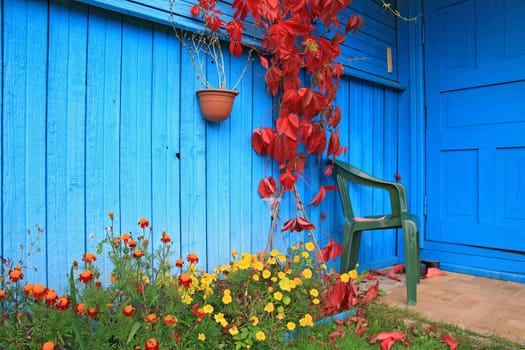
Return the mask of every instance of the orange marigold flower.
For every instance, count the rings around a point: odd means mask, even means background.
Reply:
[[[164,324],[168,326],[172,326],[176,324],[177,323],[177,319],[173,316],[168,314],[163,319]]]
[[[83,255],[82,261],[86,262],[88,264],[92,262],[97,260],[96,256],[92,253],[88,252]]]
[[[114,214],[113,211],[109,211],[108,214],[108,215],[111,221],[112,220],[113,222],[114,218]]]
[[[124,315],[129,316],[133,316],[134,314],[134,309],[132,305],[128,305],[124,307],[123,311]]]
[[[178,258],[175,263],[175,266],[179,268],[182,268],[184,263],[183,259],[179,258]]]
[[[187,288],[189,288],[192,282],[192,279],[190,275],[186,273],[182,273],[179,277],[178,280],[178,284]]]
[[[85,307],[86,309],[86,304],[84,303],[79,303],[75,305],[75,314],[80,315],[78,316],[85,315],[86,312]]]
[[[199,260],[197,254],[193,253],[189,253],[191,254],[188,254],[187,259],[188,262],[196,264]]]
[[[55,346],[53,342],[49,341],[45,343],[44,343],[41,348],[41,350],[54,350],[55,348]]]
[[[138,224],[141,228],[145,228],[149,226],[149,220],[143,217],[140,220],[139,218]]]
[[[149,314],[145,319],[146,322],[152,323],[156,323],[158,320],[157,316],[154,314]]]
[[[95,282],[96,287],[100,288],[102,285],[102,283],[98,278]]]
[[[10,276],[11,282],[15,283],[19,280],[22,280],[24,276],[22,272],[21,273],[21,269],[22,268],[18,269],[19,266],[18,265],[16,269],[10,272]]]
[[[172,242],[171,241],[171,239],[169,235],[164,231],[162,233],[161,242],[166,243]]]
[[[145,346],[145,350],[158,350],[159,348],[159,342],[154,338],[150,338],[146,341]]]
[[[132,239],[131,238],[128,242],[128,246],[132,249],[136,247],[137,245],[137,244],[136,240]]]
[[[52,289],[48,289],[46,293],[46,301],[45,301],[48,306],[56,302],[56,301],[58,297],[57,293]]]
[[[110,282],[115,282],[117,278],[116,277],[113,273],[111,274],[110,274],[109,278]]]
[[[5,299],[6,298],[6,294],[5,290],[0,290],[0,301]]]
[[[96,307],[92,307],[88,309],[87,314],[89,318],[94,319],[97,317],[97,311]]]
[[[118,239],[119,241],[123,241],[127,244],[129,240],[130,238],[131,240],[131,235],[128,233],[123,233]]]
[[[66,295],[65,295],[58,298],[55,304],[56,309],[64,311],[70,308],[70,303],[71,303],[68,296]]]
[[[140,250],[136,250],[133,254],[133,257],[135,258],[139,258],[143,256],[144,256],[144,255],[143,251],[139,249]]]
[[[33,286],[33,290],[32,290],[34,298],[37,299],[44,297],[46,294],[46,287],[42,284],[37,284]]]
[[[33,289],[34,285],[31,283],[27,283],[24,287],[24,295],[26,296],[30,296],[28,295],[32,294]]]
[[[79,280],[82,282],[86,283],[90,282],[93,278],[93,273],[89,270],[85,269],[87,270],[82,271],[79,276]]]

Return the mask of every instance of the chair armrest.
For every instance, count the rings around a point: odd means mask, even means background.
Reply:
[[[337,176],[341,176],[351,182],[365,186],[377,188],[385,190],[389,193],[392,212],[392,216],[401,216],[407,215],[407,209],[406,192],[405,187],[401,184],[396,182],[383,180],[373,176],[347,163],[335,159],[334,165],[335,175]]]

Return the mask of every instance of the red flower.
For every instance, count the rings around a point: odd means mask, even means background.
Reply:
[[[133,257],[138,259],[139,258],[143,256],[144,256],[144,254],[142,250],[137,250],[133,253]]]
[[[90,282],[93,278],[93,274],[89,269],[88,271],[87,269],[80,273],[79,278],[80,281],[86,283]]]
[[[202,308],[198,308],[199,304],[197,303],[192,306],[192,313],[196,316],[200,318],[204,318],[206,315],[206,314]]]
[[[89,253],[85,253],[82,259],[82,261],[86,262],[88,264],[92,262],[97,260],[96,256],[92,253],[88,252]]]
[[[15,283],[19,280],[22,280],[24,276],[22,272],[21,273],[21,268],[20,266],[16,266],[14,270],[10,272],[10,276],[11,282]]]
[[[171,238],[170,237],[167,233],[163,231],[162,233],[161,242],[166,243],[167,243],[171,242]]]
[[[136,240],[132,239],[131,238],[128,242],[128,246],[132,249],[136,247],[137,245],[137,244]]]
[[[198,5],[193,5],[190,9],[190,11],[191,15],[195,17],[199,16],[200,12],[200,9]]]
[[[41,350],[54,350],[55,348],[55,346],[53,342],[49,341],[45,343],[44,343],[41,348]]]
[[[68,296],[66,295],[65,295],[58,298],[55,304],[56,309],[64,311],[70,308],[70,303],[71,303]]]
[[[27,283],[24,287],[24,294],[25,296],[29,296],[32,293],[34,285],[31,283]]]
[[[44,297],[46,294],[46,287],[42,284],[36,284],[38,285],[34,285],[32,290],[34,299],[38,299]]]
[[[94,319],[97,317],[97,312],[96,307],[92,307],[88,309],[87,314],[89,318]]]
[[[4,300],[6,296],[6,294],[5,290],[0,290],[0,301]]]
[[[127,244],[130,239],[131,239],[131,235],[128,233],[123,233],[118,239],[118,241],[123,241]]]
[[[75,314],[79,315],[80,316],[85,315],[86,311],[85,312],[86,304],[84,303],[80,303],[75,305]]]
[[[192,282],[192,279],[190,275],[185,273],[183,273],[179,276],[178,283],[179,285],[184,287],[189,288]]]
[[[146,322],[152,323],[156,323],[158,320],[157,316],[154,314],[149,314],[145,319]]]
[[[179,258],[178,258],[175,263],[175,266],[179,268],[182,268],[184,263],[183,259]]]
[[[124,307],[123,311],[124,315],[129,316],[130,316],[130,317],[134,315],[134,309],[132,305],[128,305]]]
[[[171,315],[166,315],[163,320],[164,324],[168,326],[172,326],[176,324],[177,321],[175,317]]]
[[[198,261],[198,256],[194,253],[190,253],[189,255],[188,253],[187,260],[190,264],[191,263],[195,264],[198,263],[199,259]]]
[[[159,345],[158,341],[154,338],[150,338],[146,341],[145,345],[145,349],[148,350],[157,350],[159,349]]]
[[[139,219],[138,224],[140,227],[144,229],[145,228],[149,226],[149,222],[148,219],[147,219],[143,217],[144,218]]]
[[[46,301],[45,301],[48,306],[56,302],[56,301],[58,297],[57,293],[52,289],[48,289],[46,295]]]

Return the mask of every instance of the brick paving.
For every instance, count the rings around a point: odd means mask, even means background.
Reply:
[[[524,284],[445,271],[446,276],[437,276],[422,280],[418,286],[417,305],[409,308],[434,321],[450,323],[483,334],[495,334],[521,344],[525,345],[525,284]],[[403,274],[400,282],[379,275],[380,288],[386,291],[387,295],[381,299],[387,304],[406,307],[406,292]]]

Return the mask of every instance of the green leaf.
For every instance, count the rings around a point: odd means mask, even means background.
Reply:
[[[136,322],[131,328],[130,333],[126,342],[126,344],[129,344],[137,332],[140,328],[142,324],[140,322]]]

